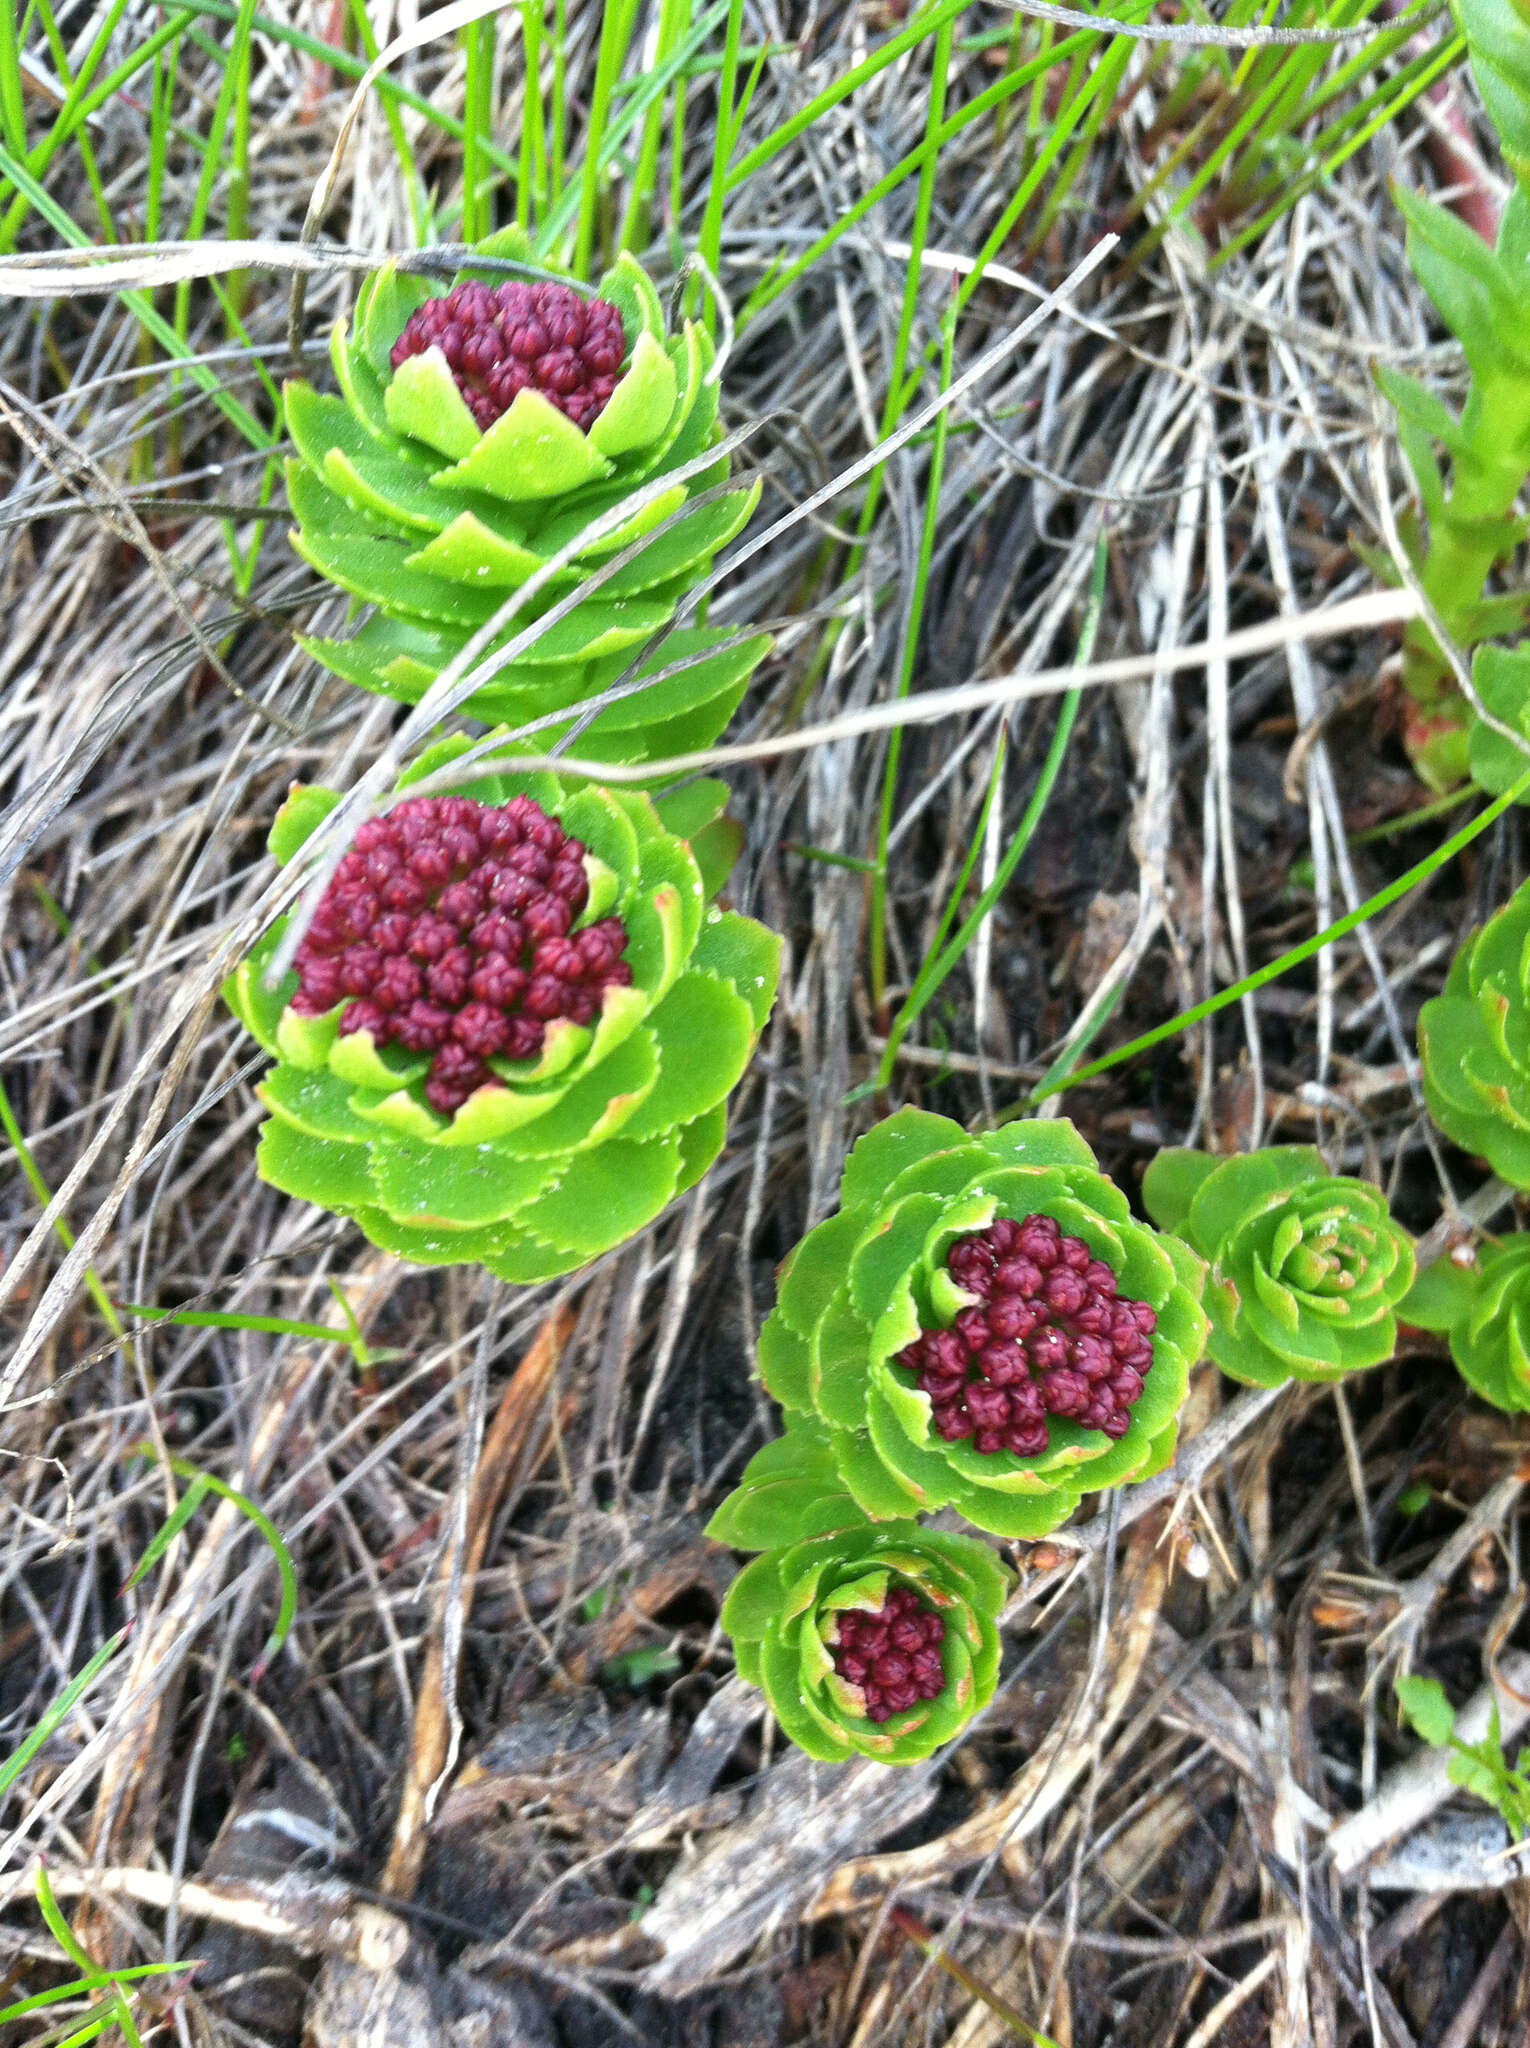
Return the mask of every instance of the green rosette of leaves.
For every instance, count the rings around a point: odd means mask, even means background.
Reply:
[[[1190,1368],[1200,1356],[1209,1327],[1201,1303],[1206,1266],[1189,1247],[1138,1222],[1073,1126],[1063,1119],[1019,1121],[973,1137],[945,1118],[906,1108],[875,1128],[853,1148],[844,1173],[841,1211],[811,1231],[782,1264],[777,1305],[760,1333],[759,1366],[765,1385],[787,1412],[789,1432],[811,1423],[822,1429],[839,1482],[869,1519],[901,1519],[950,1506],[976,1526],[1003,1536],[1038,1538],[1064,1523],[1085,1493],[1148,1477],[1171,1462]],[[1115,1436],[1053,1411],[1045,1417],[1044,1447],[1028,1454],[979,1447],[979,1436],[948,1438],[942,1428],[965,1429],[948,1393],[943,1401],[924,1390],[918,1372],[899,1355],[954,1327],[975,1302],[946,1263],[962,1240],[992,1231],[999,1218],[1017,1223],[1040,1217],[1083,1246],[1110,1274],[1123,1303],[1136,1303],[1152,1326],[1147,1369]],[[993,1402],[980,1356],[961,1397]],[[1013,1377],[1006,1398],[1032,1398]]]
[[[535,1058],[488,1058],[486,1080],[448,1115],[426,1097],[432,1059],[342,1026],[346,1002],[319,1016],[294,1010],[298,972],[268,989],[265,976],[287,920],[278,921],[224,987],[226,1001],[275,1062],[256,1090],[267,1112],[257,1159],[262,1179],[291,1195],[352,1219],[383,1250],[422,1265],[479,1262],[506,1282],[536,1283],[576,1268],[641,1230],[715,1162],[725,1139],[726,1097],[743,1074],[775,997],[780,941],[760,924],[711,903],[734,846],[717,815],[728,793],[721,783],[693,784],[660,800],[521,769],[511,751],[475,762],[453,794],[493,807],[526,797],[582,847],[588,899],[569,936],[619,920],[627,984],[606,987],[590,1023],[550,1022]],[[272,855],[287,864],[340,799],[331,791],[295,785],[269,836]],[[399,783],[400,791],[449,766],[471,743],[458,737],[425,752]]]
[[[485,721],[517,726],[581,704],[621,678],[747,521],[758,500],[760,483],[686,507],[728,480],[726,455],[682,477],[722,438],[712,343],[695,321],[668,332],[658,294],[640,265],[625,253],[595,287],[595,297],[619,310],[627,351],[615,388],[586,430],[535,389],[526,389],[484,430],[469,407],[441,348],[432,346],[393,366],[390,357],[412,315],[467,281],[552,280],[554,273],[531,269],[528,238],[514,227],[477,244],[476,253],[517,269],[469,269],[436,281],[387,264],[362,285],[352,317],[337,320],[330,343],[338,397],[297,379],[284,388],[286,424],[296,451],[286,470],[296,550],[319,574],[348,592],[370,615],[350,639],[304,638],[303,646],[330,671],[367,690],[415,704],[471,637],[537,575],[543,580],[487,651],[501,650],[634,543],[648,542],[472,695],[463,709]],[[588,758],[642,760],[704,747],[722,731],[772,640],[713,627],[678,628],[637,668],[651,683],[598,714],[575,744]],[[544,745],[568,727],[542,728]]]
[[[1495,1173],[1517,1187],[1530,1187],[1530,884],[1526,884],[1456,953],[1442,994],[1422,1006],[1418,1030],[1425,1099],[1434,1122],[1457,1146],[1486,1160]]]
[[[1438,1260],[1422,1271],[1398,1308],[1402,1318],[1417,1327],[1446,1334],[1453,1360],[1468,1385],[1486,1401],[1505,1412],[1530,1411],[1530,1235],[1515,1235],[1481,1252],[1473,1265],[1459,1266],[1449,1256]]]
[[[987,1547],[970,1538],[931,1531],[906,1521],[871,1524],[850,1510],[852,1519],[825,1533],[754,1558],[740,1573],[724,1602],[720,1624],[733,1637],[738,1676],[761,1689],[784,1732],[811,1757],[833,1763],[861,1755],[889,1765],[920,1761],[957,1735],[994,1696],[1000,1660],[997,1620],[1013,1580]]]
[[[1409,1235],[1392,1221],[1382,1193],[1362,1180],[1328,1175],[1315,1147],[1273,1147],[1222,1161],[1186,1148],[1165,1148],[1150,1164],[1143,1183],[1143,1202],[1157,1225],[1180,1236],[1210,1263],[1205,1303],[1212,1324],[1207,1355],[1228,1375],[1252,1386],[1275,1387],[1293,1379],[1322,1383],[1390,1359],[1396,1348],[1396,1306],[1414,1278],[1414,1251]]]

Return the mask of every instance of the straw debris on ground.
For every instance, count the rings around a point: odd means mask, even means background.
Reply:
[[[1508,1748],[1530,1712],[1519,1543],[1526,1433],[1474,1401],[1431,1339],[1340,1388],[1239,1394],[1208,1368],[1194,1382],[1179,1468],[1037,1546],[1019,1546],[999,1698],[953,1748],[912,1769],[817,1765],[777,1743],[715,1623],[735,1563],[701,1534],[710,1511],[775,1423],[750,1369],[776,1261],[832,1203],[848,1144],[901,1101],[970,1121],[1014,1108],[1063,1054],[1095,1058],[1282,952],[1383,886],[1468,813],[1429,818],[1396,736],[1396,624],[1334,633],[1300,624],[1376,587],[1351,542],[1387,547],[1407,486],[1369,363],[1458,375],[1406,266],[1386,180],[1438,185],[1431,146],[1490,148],[1461,68],[1223,264],[1183,220],[1141,250],[1170,70],[1138,44],[1063,205],[1009,237],[955,330],[959,377],[1117,232],[1122,237],[951,410],[913,689],[1013,678],[1006,701],[906,729],[890,845],[888,1001],[869,992],[866,915],[886,734],[839,731],[895,687],[931,472],[928,429],[891,454],[865,549],[850,553],[885,404],[917,193],[907,178],[736,337],[723,391],[779,537],[718,577],[711,615],[778,634],[729,739],[807,743],[728,770],[746,840],[730,899],[786,936],[783,990],[714,1171],[651,1231],[566,1281],[515,1291],[473,1269],[413,1269],[254,1179],[257,1058],[216,992],[278,899],[264,831],[293,779],[349,787],[401,719],[316,670],[292,634],[340,630],[344,608],[287,549],[280,481],[227,417],[232,400],[275,436],[294,254],[350,105],[352,81],[259,31],[250,52],[246,262],[185,282],[196,382],[34,205],[11,247],[58,256],[52,278],[0,257],[2,1083],[14,1127],[0,1196],[0,1757],[14,1751],[89,1657],[131,1619],[133,1633],[0,1804],[0,2006],[70,1974],[33,1902],[38,1854],[78,1938],[103,1966],[201,1959],[134,1997],[145,2042],[675,2048],[982,2048],[1017,2037],[996,1999],[1064,2048],[1508,2048],[1527,2028],[1527,1881],[1500,1825],[1399,1725],[1389,1679],[1408,1662],[1486,1708],[1494,1680]],[[1056,1100],[1128,1191],[1160,1144],[1320,1143],[1332,1168],[1376,1178],[1434,1256],[1511,1201],[1424,1122],[1412,1024],[1462,938],[1526,873],[1516,812],[1424,888],[1252,998]],[[930,53],[921,45],[809,124],[724,210],[718,283],[737,311],[924,137]],[[986,926],[900,1049],[887,1091],[860,1099],[967,855],[1004,745],[969,905],[1017,828],[1053,734],[1103,535],[1108,564],[1092,659],[1148,657],[1139,680],[1091,683],[1030,849]],[[158,225],[144,214],[148,86],[109,99],[89,129],[91,171],[121,241],[175,242],[191,212],[226,21],[209,13],[181,50]],[[417,232],[384,106],[367,95],[313,239],[302,334],[310,373],[363,265]],[[750,1],[744,41],[767,47],[736,158],[904,23],[902,7]],[[939,368],[941,316],[1017,180],[1028,130],[966,129],[938,157],[914,340]],[[271,1552],[235,1503],[209,1498],[143,1584],[119,1592],[174,1505],[169,1455],[256,1499],[289,1548],[301,1596],[291,1637],[257,1675],[281,1588]],[[678,217],[646,256],[662,285],[698,233],[711,170],[713,69],[691,80]],[[463,108],[463,56],[425,23],[392,75],[438,110]],[[950,73],[963,100],[1000,75],[1012,11],[970,8]],[[55,211],[97,240],[101,213],[75,147],[35,172]],[[462,173],[452,138],[405,105],[421,178],[443,203]],[[522,123],[520,42],[501,16],[494,130],[514,155]],[[567,103],[589,105],[600,10],[570,6]],[[345,12],[297,6],[289,24],[339,42]],[[1229,656],[1228,635],[1275,621],[1265,652]],[[56,2011],[0,2030],[7,2043],[51,2039]],[[128,10],[112,44],[123,55],[160,17]],[[170,317],[175,267],[134,287]],[[969,1975],[930,1960],[908,1917]]]

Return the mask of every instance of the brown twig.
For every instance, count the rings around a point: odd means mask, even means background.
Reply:
[[[444,1609],[454,1579],[460,1581],[465,1614],[471,1607],[476,1576],[482,1563],[497,1506],[551,1384],[557,1363],[575,1322],[574,1312],[563,1308],[541,1327],[506,1387],[485,1438],[471,1485],[461,1546],[450,1546],[437,1583],[437,1606],[416,1707],[409,1765],[382,1883],[384,1893],[402,1899],[411,1898],[423,1867],[431,1807],[449,1758],[451,1716],[445,1681]]]

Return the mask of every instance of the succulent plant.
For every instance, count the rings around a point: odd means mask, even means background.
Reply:
[[[1143,1183],[1143,1203],[1158,1226],[1181,1237],[1210,1264],[1205,1303],[1212,1324],[1207,1355],[1227,1374],[1248,1384],[1272,1388],[1292,1379],[1325,1382],[1390,1359],[1396,1347],[1396,1305],[1414,1278],[1412,1239],[1391,1218],[1381,1191],[1361,1180],[1328,1175],[1316,1148],[1289,1145],[1222,1160],[1185,1148],[1165,1148],[1151,1162]]]
[[[1464,406],[1456,415],[1433,390],[1385,364],[1374,371],[1380,388],[1396,410],[1400,445],[1418,486],[1419,512],[1402,520],[1399,535],[1425,594],[1458,649],[1519,632],[1530,615],[1530,601],[1522,587],[1489,592],[1489,579],[1523,542],[1527,525],[1516,509],[1530,470],[1530,191],[1515,191],[1505,208],[1494,248],[1447,208],[1418,194],[1395,194],[1407,222],[1407,260],[1444,322],[1460,343],[1470,375]],[[1428,622],[1420,617],[1406,627],[1402,657],[1403,741],[1422,780],[1437,791],[1451,788],[1477,765],[1471,758],[1475,721]],[[1514,0],[1471,0],[1482,33],[1473,48],[1474,66],[1490,100],[1498,59],[1509,52],[1500,32],[1515,18]],[[1389,558],[1366,555],[1386,580],[1397,580]],[[1522,21],[1517,36],[1521,68],[1530,39]],[[1449,484],[1436,449],[1449,457]]]
[[[813,1758],[838,1762],[858,1754],[892,1765],[921,1760],[956,1735],[995,1693],[1000,1653],[996,1622],[1012,1581],[990,1550],[973,1539],[929,1530],[905,1521],[872,1525],[857,1516],[844,1526],[788,1547],[768,1550],[743,1568],[724,1602],[720,1625],[733,1636],[738,1675],[762,1689],[784,1732]]]
[[[725,1097],[743,1072],[774,997],[779,941],[752,920],[711,907],[688,832],[700,846],[723,786],[692,787],[660,802],[518,769],[511,752],[473,763],[460,788],[443,796],[407,797],[361,827],[320,899],[290,971],[274,990],[264,980],[283,927],[278,923],[226,985],[227,1001],[276,1062],[257,1091],[269,1114],[258,1153],[261,1177],[292,1195],[354,1218],[375,1244],[420,1264],[480,1262],[506,1281],[531,1282],[572,1269],[642,1228],[714,1162],[725,1136]],[[339,800],[332,792],[295,786],[271,833],[271,852],[286,863]],[[424,753],[399,788],[450,767],[470,743],[454,739]]]
[[[1022,1121],[973,1137],[945,1118],[905,1109],[862,1138],[846,1163],[840,1212],[810,1232],[783,1264],[777,1306],[760,1333],[760,1374],[794,1426],[803,1417],[823,1424],[839,1481],[869,1518],[894,1520],[952,1505],[970,1522],[1001,1535],[1040,1537],[1063,1523],[1085,1492],[1148,1476],[1171,1459],[1190,1366],[1199,1357],[1208,1327],[1200,1302],[1206,1267],[1190,1248],[1141,1224],[1066,1120]]]
[[[1425,1096],[1431,1116],[1443,1132],[1466,1151],[1484,1157],[1495,1173],[1517,1187],[1530,1187],[1530,884],[1525,885],[1456,953],[1442,994],[1422,1006],[1418,1030]]]
[[[505,263],[530,268],[526,235],[511,228],[475,247],[489,265],[439,282],[387,264],[361,287],[352,319],[336,322],[330,350],[341,396],[322,395],[301,379],[286,385],[284,413],[297,456],[287,466],[295,548],[321,574],[375,610],[353,637],[302,642],[331,671],[366,689],[415,703],[472,635],[556,556],[567,554],[493,643],[500,650],[631,544],[653,539],[470,697],[465,709],[484,720],[519,724],[577,706],[619,679],[754,510],[759,484],[685,508],[728,478],[726,455],[683,477],[721,437],[712,344],[696,322],[667,335],[659,297],[642,268],[625,253],[591,293],[543,272],[499,282]],[[709,744],[730,718],[770,637],[694,627],[674,631],[638,671],[659,679],[599,714],[577,744],[593,758],[645,759]]]
[[[1505,1412],[1530,1411],[1530,1234],[1514,1235],[1481,1252],[1473,1262],[1462,1266],[1446,1256],[1424,1269],[1399,1305],[1399,1315],[1414,1326],[1445,1333],[1456,1367],[1476,1393]]]

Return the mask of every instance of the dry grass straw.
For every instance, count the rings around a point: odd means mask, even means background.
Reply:
[[[779,621],[779,642],[727,750],[747,839],[733,895],[788,937],[784,994],[714,1172],[650,1233],[563,1284],[513,1293],[477,1272],[399,1268],[252,1179],[256,1060],[215,997],[221,975],[295,886],[274,882],[262,835],[293,777],[374,795],[428,724],[319,678],[290,637],[342,617],[272,531],[250,590],[235,587],[214,505],[246,547],[262,521],[260,465],[196,388],[138,357],[135,326],[104,290],[250,271],[249,350],[223,347],[216,303],[196,295],[193,340],[232,393],[257,404],[256,363],[281,366],[289,277],[306,276],[310,334],[347,299],[357,267],[405,235],[409,205],[370,101],[315,243],[298,237],[347,105],[290,48],[257,42],[249,239],[0,261],[0,388],[8,434],[0,559],[9,623],[0,663],[5,1087],[52,1202],[6,1173],[1,1302],[0,1755],[10,1749],[122,1615],[115,1592],[170,1506],[163,1470],[124,1455],[146,1437],[259,1496],[295,1557],[304,1600],[288,1649],[258,1689],[245,1676],[272,1600],[270,1560],[236,1514],[203,1516],[136,1600],[137,1633],[0,1814],[0,1973],[46,1967],[23,1873],[41,1851],[102,1956],[215,1955],[164,2020],[182,2044],[262,2039],[259,1983],[231,2002],[232,1947],[255,1978],[323,1957],[310,2038],[345,2040],[356,1984],[374,1987],[380,2041],[476,2012],[496,2038],[533,2012],[585,2013],[578,2039],[735,2040],[767,2010],[819,2043],[992,2042],[993,2024],[887,1933],[886,1906],[903,1896],[1064,2045],[1416,2042],[1392,1923],[1500,1984],[1495,1913],[1481,1957],[1445,1886],[1405,1904],[1340,1887],[1325,1856],[1331,1818],[1382,1799],[1393,1737],[1370,1669],[1390,1615],[1471,1630],[1518,1579],[1502,1444],[1473,1431],[1449,1376],[1416,1362],[1377,1375],[1342,1428],[1328,1396],[1197,1396],[1179,1470],[1028,1559],[1001,1699],[955,1753],[908,1772],[814,1767],[763,1738],[708,1620],[729,1568],[698,1537],[708,1505],[770,1420],[747,1375],[772,1261],[831,1203],[847,1145],[879,1105],[845,1106],[887,1030],[866,998],[863,877],[789,848],[860,857],[873,842],[884,709],[920,527],[927,446],[904,435],[859,576],[842,589],[821,576],[825,543],[851,523],[886,386],[911,203],[897,197],[735,347],[726,417],[766,476],[771,545],[723,565],[713,617]],[[1061,1052],[1201,996],[1377,887],[1389,854],[1350,848],[1354,817],[1407,806],[1406,776],[1356,718],[1409,598],[1375,599],[1344,535],[1376,532],[1365,358],[1418,359],[1430,339],[1387,215],[1379,158],[1365,153],[1210,286],[1174,236],[1146,274],[1101,269],[1068,315],[1034,295],[1084,265],[1133,175],[1134,108],[1103,137],[1034,273],[995,268],[959,338],[958,368],[994,358],[955,402],[917,687],[892,842],[890,965],[896,995],[924,959],[1007,734],[993,859],[1043,755],[1104,507],[1112,577],[1092,689],[1040,842],[923,1042],[903,1047],[897,1093],[968,1119],[1011,1103]],[[1414,1098],[1410,1019],[1457,931],[1519,876],[1516,830],[1485,845],[1474,892],[1451,883],[1164,1056],[1156,1073],[1082,1090],[1066,1104],[1126,1183],[1157,1142],[1319,1139],[1336,1167],[1378,1174],[1424,1223],[1454,1207]],[[810,128],[724,223],[722,287],[741,297],[764,263],[809,241],[923,131],[915,57]],[[972,142],[941,165],[920,343],[990,213],[1003,156]],[[1433,1582],[1394,1505],[1418,1467],[1486,1498],[1468,1581]],[[748,131],[770,134],[869,32],[857,13],[762,72]],[[101,1319],[86,1276],[114,1303],[177,1304],[333,1327],[334,1340]],[[241,1864],[220,1821],[288,1812],[296,1784],[325,1822],[290,1823],[286,1869]],[[399,61],[410,88],[461,105],[453,48],[421,36]],[[129,109],[98,145],[112,192],[131,202],[136,128]],[[437,1796],[459,1745],[473,1754],[471,1830]],[[589,9],[571,8],[569,102],[590,86]],[[129,462],[175,424],[179,468],[145,479]],[[599,1697],[639,1653],[678,1683]],[[761,0],[750,33],[795,46],[797,17]],[[709,139],[692,120],[687,189],[704,203]],[[426,175],[450,176],[437,134],[408,117]],[[57,197],[83,220],[89,197],[60,170]]]

